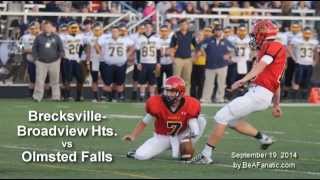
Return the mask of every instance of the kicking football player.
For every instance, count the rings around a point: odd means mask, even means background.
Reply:
[[[205,146],[202,152],[195,156],[191,161],[191,163],[202,164],[208,164],[212,163],[212,152],[221,140],[223,137],[225,130],[228,126],[240,133],[257,139],[261,144],[261,149],[267,149],[274,141],[268,136],[260,132],[246,121],[243,118],[256,111],[266,110],[271,104],[273,101],[273,108],[272,115],[277,118],[282,115],[280,104],[280,79],[285,68],[286,60],[286,49],[281,42],[275,40],[278,30],[277,26],[269,20],[259,20],[254,26],[252,34],[251,32],[252,41],[250,41],[250,45],[259,49],[258,54],[258,61],[249,73],[243,78],[233,84],[232,89],[234,90],[242,86],[249,81],[253,80],[253,85],[246,94],[233,100],[218,111],[214,117],[216,122]]]
[[[103,88],[107,101],[111,102],[112,100],[117,101],[125,101],[124,89],[124,85],[126,74],[127,61],[127,57],[131,55],[134,51],[134,43],[128,38],[124,38],[120,37],[119,27],[115,26],[112,29],[112,37],[102,36],[100,37],[96,46],[96,51],[101,55],[102,61],[100,64],[100,70],[102,79],[105,85]],[[116,86],[117,93],[115,93],[116,97],[113,97],[112,88],[113,85]]]
[[[184,80],[177,76],[170,76],[164,83],[164,90],[163,95],[159,96],[160,95],[153,96],[148,99],[145,106],[146,114],[142,121],[140,121],[132,132],[132,133],[124,136],[122,140],[131,141],[136,140],[143,132],[147,125],[154,123],[154,136],[149,139],[134,152],[129,152],[127,156],[139,160],[148,160],[158,155],[171,148],[173,158],[179,158],[180,154],[179,148],[181,140],[188,138],[192,138],[192,143],[195,143],[202,135],[206,125],[206,120],[202,117],[199,116],[201,109],[199,101],[194,98],[189,96],[185,96],[185,84]]]
[[[27,64],[27,68],[30,82],[29,85],[29,93],[30,97],[32,97],[34,89],[35,78],[36,74],[36,67],[34,63],[34,60],[32,56],[32,46],[35,39],[38,34],[39,34],[40,30],[40,24],[37,22],[31,22],[28,28],[28,33],[23,35],[20,40],[21,43],[23,48],[23,57],[25,61]]]
[[[139,36],[136,46],[137,66],[138,70],[140,71],[139,74],[140,97],[140,101],[144,101],[146,98],[146,93],[145,93],[147,86],[149,87],[149,91],[150,95],[151,96],[155,95],[156,81],[156,76],[155,71],[160,71],[161,66],[160,63],[160,54],[161,56],[159,40],[153,30],[153,26],[151,22],[147,22],[145,26],[146,26],[146,30],[145,33]]]
[[[97,44],[99,38],[102,36],[103,32],[103,24],[98,22],[93,25],[93,34],[87,38],[85,43],[86,45],[86,54],[91,58],[87,60],[90,60],[89,65],[90,63],[90,70],[92,79],[92,83],[91,87],[93,94],[93,98],[94,96],[93,102],[97,102],[101,99],[99,98],[98,89],[99,91],[98,85],[99,71],[100,63],[102,59],[100,55],[98,55],[95,49],[95,45]]]
[[[319,57],[318,50],[318,44],[319,46],[318,40],[312,38],[313,33],[311,29],[307,27],[303,29],[303,36],[301,37],[296,37],[291,40],[288,50],[292,56],[291,55],[292,59],[296,62],[294,73],[294,80],[292,84],[293,93],[293,97],[296,99],[306,99],[306,97],[308,93],[310,87],[312,74],[313,72],[313,67],[316,63],[317,62]],[[299,93],[300,87],[304,88]],[[300,94],[300,96],[297,95]]]
[[[63,42],[65,50],[65,59],[63,62],[63,69],[65,77],[64,80],[64,92],[63,96],[65,101],[68,101],[70,98],[70,83],[72,82],[73,78],[74,77],[75,77],[77,81],[76,94],[76,101],[81,101],[82,93],[84,78],[84,74],[83,69],[80,63],[80,56],[79,58],[80,46],[84,45],[83,40],[83,36],[79,34],[79,27],[78,23],[74,22],[69,22],[68,27],[69,34],[64,36]]]

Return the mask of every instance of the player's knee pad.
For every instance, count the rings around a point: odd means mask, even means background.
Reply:
[[[234,120],[234,116],[232,114],[230,110],[227,106],[227,105],[225,106],[216,113],[214,117],[215,122],[219,123],[220,124],[227,125],[230,121]]]

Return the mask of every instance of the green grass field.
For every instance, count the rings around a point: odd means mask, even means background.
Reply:
[[[152,127],[148,127],[141,137],[135,143],[126,143],[121,141],[121,137],[132,129],[144,113],[143,104],[129,103],[102,103],[96,104],[89,102],[78,103],[72,102],[65,103],[47,102],[36,103],[29,100],[15,100],[1,99],[0,105],[0,178],[320,178],[320,107],[283,107],[284,115],[280,120],[273,119],[270,110],[253,114],[249,117],[251,122],[258,128],[274,137],[278,141],[266,152],[295,152],[299,155],[299,159],[273,160],[262,159],[261,162],[284,162],[295,163],[296,167],[292,169],[249,169],[237,170],[232,167],[233,162],[241,162],[231,158],[231,152],[261,152],[256,141],[228,130],[224,139],[215,152],[215,164],[205,166],[184,164],[170,159],[170,152],[165,153],[155,159],[143,162],[125,158],[126,151],[136,148],[152,135]],[[119,137],[112,137],[58,138],[43,138],[17,137],[17,125],[37,126],[41,127],[57,125],[63,127],[66,123],[34,123],[27,122],[27,113],[30,109],[45,112],[56,112],[60,110],[67,112],[80,112],[84,110],[94,110],[109,115],[109,119],[101,123],[115,129]],[[21,159],[21,153],[26,150],[35,150],[43,152],[54,152],[62,149],[61,140],[71,140],[74,144],[73,150],[79,151],[84,150],[99,151],[104,150],[114,155],[114,163],[78,163],[74,164],[24,163]],[[208,123],[205,134],[197,145],[197,150],[201,150],[212,127],[212,117],[219,107],[203,107],[202,113],[207,117]],[[73,127],[90,127],[92,123],[67,123]]]

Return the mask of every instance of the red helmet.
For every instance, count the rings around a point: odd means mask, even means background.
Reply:
[[[166,102],[171,105],[181,99],[185,94],[186,86],[184,80],[178,76],[172,76],[168,78],[167,78],[164,83],[164,90],[163,97],[164,97]],[[172,92],[176,92],[175,96],[169,95],[168,91]]]
[[[254,48],[258,48],[261,47],[261,46],[266,39],[277,35],[278,31],[278,28],[276,24],[275,24],[270,20],[258,20],[254,25],[252,33],[250,34],[251,38],[252,38],[250,42],[250,46]]]

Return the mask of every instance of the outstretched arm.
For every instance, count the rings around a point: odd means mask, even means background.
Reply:
[[[126,141],[133,141],[138,137],[141,135],[144,130],[146,126],[154,120],[154,117],[152,115],[148,114],[146,114],[146,115],[143,119],[143,120],[139,122],[135,128],[131,133],[132,134],[125,135],[122,139]]]

